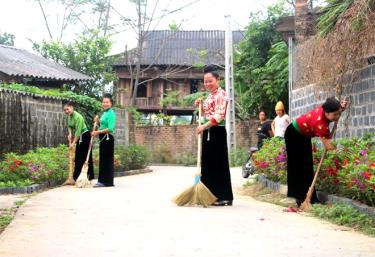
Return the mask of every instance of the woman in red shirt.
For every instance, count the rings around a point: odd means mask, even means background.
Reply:
[[[305,200],[306,196],[314,176],[311,137],[319,137],[324,146],[327,150],[335,150],[335,146],[331,142],[331,137],[329,129],[329,123],[333,121],[338,121],[342,111],[345,110],[347,104],[346,100],[341,102],[333,97],[327,99],[324,104],[307,113],[302,115],[292,122],[287,128],[285,134],[285,139],[287,155],[287,172],[288,196],[295,198],[298,206]],[[314,203],[318,202],[315,191],[314,192],[311,202]]]

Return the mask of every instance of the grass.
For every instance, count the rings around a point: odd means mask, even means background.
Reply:
[[[375,220],[370,216],[360,212],[351,206],[342,204],[332,204],[326,205],[316,204],[311,206],[313,206],[308,214],[341,226],[347,227],[370,236],[375,237]],[[286,207],[296,207],[294,199],[288,198],[284,195],[274,192],[270,189],[265,187],[261,184],[250,179],[244,184],[240,193],[244,195],[250,196],[257,200],[274,204]]]
[[[15,212],[12,207],[11,209],[4,209],[0,210],[0,233],[10,224],[13,219],[15,215]]]
[[[23,205],[28,199],[36,194],[37,193],[33,193],[33,194],[23,196],[22,198],[24,199],[16,201],[15,201],[13,207],[5,209],[0,209],[0,235],[5,229],[11,222],[14,218],[17,211],[18,211],[19,207]]]
[[[322,219],[327,220],[335,224],[352,228],[358,231],[360,231],[368,235],[375,237],[375,220],[368,215],[362,213],[352,207],[348,205],[342,204],[335,204],[331,205],[313,205],[311,212],[313,215]]]

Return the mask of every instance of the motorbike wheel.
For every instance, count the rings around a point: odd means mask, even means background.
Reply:
[[[250,171],[247,166],[247,165],[249,162],[250,161],[251,163],[251,157],[249,157],[245,163],[244,165],[243,163],[242,170],[242,176],[243,178],[247,178],[249,177],[251,172]]]

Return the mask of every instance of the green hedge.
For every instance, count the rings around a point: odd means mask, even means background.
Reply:
[[[375,207],[375,147],[373,135],[369,135],[362,138],[346,138],[338,140],[335,144],[337,144],[337,151],[329,151],[322,165],[316,188],[325,192],[342,196],[357,200]],[[286,183],[286,151],[284,141],[276,138],[266,140],[262,149],[254,156],[254,162],[257,172],[276,182]],[[323,149],[317,147],[316,140],[313,143],[313,152],[314,169],[316,171]]]
[[[123,146],[119,146],[115,148],[114,161],[115,171],[124,171],[145,168],[149,163],[150,157],[150,153],[148,149],[142,146],[135,145],[131,145],[127,147]],[[99,162],[99,149],[95,148],[93,152],[93,157],[95,166],[98,166]]]

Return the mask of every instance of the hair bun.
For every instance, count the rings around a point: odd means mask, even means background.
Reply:
[[[107,98],[112,99],[112,95],[109,93],[105,93],[103,96],[103,98]]]
[[[204,68],[204,73],[214,72],[218,72],[218,70],[217,66],[213,65],[209,65]]]

